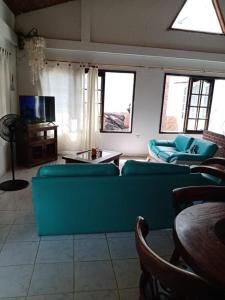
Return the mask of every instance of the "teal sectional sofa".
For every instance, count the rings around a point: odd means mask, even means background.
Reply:
[[[203,174],[197,173],[192,175],[190,167],[168,164],[127,161],[122,170],[122,174],[119,176],[119,169],[113,164],[76,164],[54,165],[44,166],[40,168],[36,176],[32,178],[32,196],[37,229],[39,235],[56,235],[109,232],[128,231],[134,230],[135,219],[138,215],[142,215],[151,225],[151,229],[155,229],[171,227],[173,223],[174,215],[171,202],[171,193],[174,188],[193,185],[205,185],[219,183],[214,178],[210,178]]]
[[[198,164],[214,155],[218,149],[217,144],[211,142],[206,140],[194,138],[190,136],[178,134],[174,141],[163,140],[159,140],[153,139],[149,141],[148,147],[150,155],[154,157],[157,160],[164,162],[182,164],[187,164],[189,165],[194,164]]]

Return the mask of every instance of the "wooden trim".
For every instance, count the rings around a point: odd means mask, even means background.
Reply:
[[[183,29],[173,28],[172,28],[167,29],[173,31],[178,31],[191,33],[204,34],[211,35],[224,36],[225,33],[216,33],[204,31],[190,30]]]
[[[219,5],[218,0],[212,0],[213,5],[218,19],[222,30],[223,32],[224,35],[225,33],[225,26],[224,17],[223,17],[221,9]]]

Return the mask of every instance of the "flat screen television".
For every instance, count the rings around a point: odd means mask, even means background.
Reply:
[[[55,120],[55,98],[51,96],[19,96],[20,116],[28,123],[35,123],[50,122],[54,122]]]

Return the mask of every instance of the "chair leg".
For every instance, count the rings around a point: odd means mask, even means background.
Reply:
[[[170,263],[175,264],[179,261],[180,255],[180,254],[178,250],[176,246],[175,248],[170,259]]]

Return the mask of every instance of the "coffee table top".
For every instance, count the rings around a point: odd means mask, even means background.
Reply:
[[[61,157],[67,161],[68,161],[92,163],[100,163],[112,161],[118,159],[123,154],[119,152],[110,151],[101,149],[103,150],[97,150],[96,156],[94,157],[92,156],[92,152],[91,150],[83,151],[78,151],[72,152]]]

